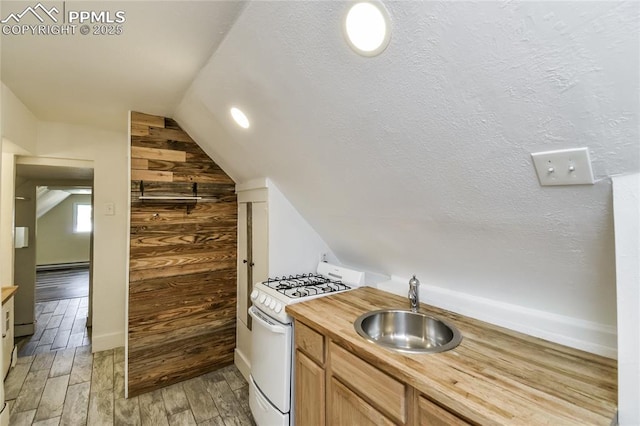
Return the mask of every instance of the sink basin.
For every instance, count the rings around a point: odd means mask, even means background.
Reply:
[[[460,332],[450,323],[424,314],[403,310],[379,310],[365,313],[355,320],[354,327],[358,334],[366,339],[383,347],[403,352],[416,353],[437,353],[450,350],[458,346],[462,339]]]

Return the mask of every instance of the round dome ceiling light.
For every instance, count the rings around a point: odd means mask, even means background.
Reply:
[[[388,13],[383,5],[378,2],[370,2],[366,1],[354,4],[348,11],[344,24],[344,29],[347,41],[353,50],[364,56],[376,56],[386,49],[390,40],[390,22]]]
[[[230,110],[231,115],[235,122],[241,127],[245,129],[246,129],[250,127],[250,123],[247,117],[244,113],[244,112],[239,109],[233,106]]]

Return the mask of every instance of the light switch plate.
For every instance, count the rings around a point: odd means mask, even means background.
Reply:
[[[112,216],[115,215],[115,207],[114,203],[105,203],[104,206],[104,214],[108,216]]]
[[[591,165],[588,148],[580,148],[550,151],[535,153],[531,154],[538,177],[541,186],[573,185],[594,184],[594,180]]]

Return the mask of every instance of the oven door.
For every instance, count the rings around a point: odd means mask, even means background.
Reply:
[[[249,382],[249,404],[256,426],[290,426],[290,413],[282,413],[267,399],[257,387],[251,376]]]
[[[282,414],[290,412],[292,361],[292,328],[291,324],[286,325],[274,320],[254,306],[249,309],[249,313],[253,319],[251,367],[251,376],[258,389]]]

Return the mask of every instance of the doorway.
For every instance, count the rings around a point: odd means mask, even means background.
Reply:
[[[24,164],[18,159],[16,167],[16,196],[15,217],[16,227],[30,228],[27,246],[15,249],[15,278],[20,287],[16,297],[16,343],[18,347],[18,358],[53,351],[91,345],[90,314],[91,301],[93,226],[93,169],[86,167],[56,166],[37,164]]]

